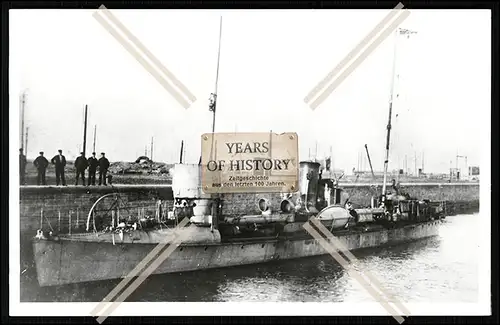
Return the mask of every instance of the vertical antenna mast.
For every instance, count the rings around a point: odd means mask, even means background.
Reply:
[[[24,146],[24,131],[25,111],[25,101],[26,93],[24,90],[21,96],[21,119],[21,131],[20,129],[21,137],[20,144],[22,149]],[[25,154],[26,156],[26,151]]]
[[[394,98],[394,88],[396,73],[397,49],[398,39],[400,34],[405,35],[409,37],[410,34],[416,33],[416,32],[405,29],[398,28],[395,30],[394,51],[393,63],[392,72],[391,87],[390,91],[389,112],[387,128],[386,149],[384,165],[383,187],[382,190],[382,200],[385,201],[386,193],[387,172],[388,168],[389,156],[390,134],[391,126],[392,111]]]
[[[398,35],[399,33],[399,28],[397,28],[395,32],[394,48],[394,52],[392,72],[391,87],[390,91],[389,112],[387,128],[386,146],[386,150],[384,164],[383,184],[382,193],[382,200],[385,201],[386,193],[386,186],[388,165],[389,153],[390,135],[391,125],[392,111],[393,105],[394,87],[396,71],[397,46]]]
[[[184,163],[183,162],[183,153],[184,143],[182,139],[181,143],[180,158],[180,164]]]
[[[88,107],[89,106],[85,105],[85,110],[84,127],[84,132],[83,145],[83,149],[82,151],[84,154],[85,157],[86,149],[86,145],[87,127],[87,117]]]
[[[26,130],[26,136],[24,149],[25,151],[25,156],[27,157],[28,140],[28,135],[29,127],[27,127]]]
[[[152,137],[151,139],[151,143],[150,156],[151,156],[150,158],[152,162],[153,160],[153,147],[154,137]]]
[[[93,152],[95,152],[96,138],[96,124],[94,127],[93,145]]]
[[[215,126],[216,106],[217,100],[218,82],[219,74],[220,52],[221,45],[222,25],[222,17],[220,17],[220,25],[219,42],[218,53],[217,64],[216,77],[215,86],[215,90],[213,94],[212,92],[210,98],[209,111],[213,112],[212,132],[213,134],[215,130]]]

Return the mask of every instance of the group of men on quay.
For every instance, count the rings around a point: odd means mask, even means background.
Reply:
[[[99,178],[98,185],[102,185],[106,186],[108,177],[107,173],[110,165],[109,161],[105,156],[104,152],[101,153],[101,157],[97,160],[95,151],[90,158],[86,159],[84,152],[81,152],[74,162],[76,173],[75,185],[78,185],[80,177],[84,186],[96,185],[96,173],[99,169]],[[56,185],[66,186],[65,170],[66,168],[66,159],[60,148],[57,153],[50,161],[55,167],[56,179]],[[44,152],[42,150],[33,162],[33,163],[37,170],[37,185],[47,185],[46,180],[46,170],[49,165],[49,161],[44,156]],[[26,185],[26,168],[27,162],[26,157],[23,153],[23,148],[19,149],[20,177],[20,185]],[[85,172],[88,168],[88,183],[85,182]]]

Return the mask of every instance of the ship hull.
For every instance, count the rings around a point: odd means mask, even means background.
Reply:
[[[152,243],[127,243],[119,244],[63,239],[58,240],[34,239],[33,246],[39,286],[49,286],[114,279],[126,277],[157,245]],[[232,242],[228,243],[193,244],[182,244],[155,269],[153,274],[162,274],[263,263],[283,259],[294,259],[329,254],[314,238],[309,238],[278,240],[274,239]],[[335,235],[350,251],[364,248],[377,247],[421,239],[438,235],[439,221],[431,221],[398,228],[364,232],[339,234]]]

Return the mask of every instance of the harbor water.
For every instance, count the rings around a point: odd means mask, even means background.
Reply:
[[[375,299],[330,256],[325,256],[286,261],[277,261],[272,263],[183,273],[150,276],[127,300],[144,302],[169,301],[196,302],[238,302],[249,301],[272,302],[371,302]],[[478,302],[479,221],[482,216],[478,214],[449,216],[439,229],[440,236],[392,247],[370,249],[354,253],[361,263],[363,270],[367,270],[373,275],[401,301],[411,303],[426,302],[446,303],[461,302]],[[21,302],[100,302],[121,280],[105,281],[40,288],[37,283],[33,268],[27,267],[21,275]]]

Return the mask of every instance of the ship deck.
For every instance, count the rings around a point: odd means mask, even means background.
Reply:
[[[201,245],[206,246],[216,246],[226,244],[241,244],[264,243],[269,243],[287,241],[298,241],[311,239],[311,235],[305,231],[301,231],[287,234],[282,234],[278,236],[256,236],[250,237],[246,236],[236,237],[222,237],[220,242],[209,241],[205,242],[195,242],[191,243],[187,242],[181,244],[181,246],[197,246]],[[355,226],[348,229],[342,229],[334,230],[331,232],[333,236],[340,237],[363,233],[372,233],[385,230],[410,228],[422,224],[436,222],[437,220],[421,222],[410,222],[403,224],[399,224],[393,228],[386,228],[382,226],[373,226],[367,229],[362,227],[357,227]],[[98,236],[94,237],[91,233],[86,232],[82,233],[62,234],[57,236],[59,240],[66,241],[97,242],[101,241]],[[144,243],[141,244],[147,244],[156,245],[162,242],[152,242]],[[138,241],[134,243],[140,244],[142,242]]]

